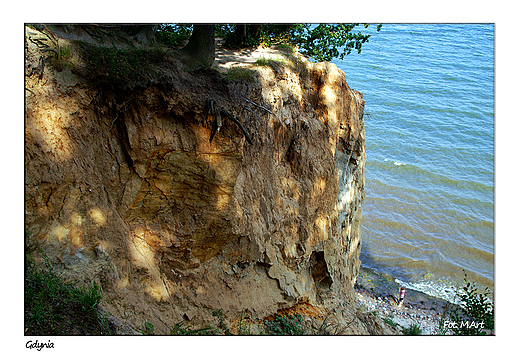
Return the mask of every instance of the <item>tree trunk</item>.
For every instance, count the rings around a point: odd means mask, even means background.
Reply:
[[[236,27],[236,33],[235,31],[236,38],[236,42],[238,46],[243,47],[245,42],[246,36],[246,24],[237,24]]]
[[[202,68],[208,68],[212,66],[215,59],[215,27],[213,23],[208,25],[194,25],[193,32],[187,45],[180,50],[183,60],[190,70],[196,70]]]
[[[261,24],[249,24],[248,27],[248,32],[251,37],[256,40],[259,38],[260,34],[260,32]]]

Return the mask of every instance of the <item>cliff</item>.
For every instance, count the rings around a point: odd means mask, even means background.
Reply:
[[[356,314],[354,284],[359,269],[361,206],[364,196],[365,141],[362,94],[348,88],[344,73],[331,63],[311,63],[297,54],[289,54],[270,49],[259,49],[245,61],[229,62],[222,50],[211,71],[186,72],[165,52],[155,57],[140,55],[130,75],[121,61],[112,69],[109,51],[93,57],[92,46],[57,33],[59,40],[51,41],[38,31],[26,28],[25,79],[25,239],[42,248],[58,272],[78,286],[99,282],[103,292],[103,309],[137,329],[146,321],[153,324],[157,333],[164,334],[181,319],[198,326],[217,323],[212,311],[219,310],[230,324],[240,316],[253,323],[285,310],[332,315],[338,323],[345,323],[345,334],[368,334],[365,318]],[[265,67],[252,63],[251,58],[270,58]],[[223,126],[215,131],[219,118]],[[233,119],[243,124],[243,132]],[[237,74],[247,74],[243,80]]]

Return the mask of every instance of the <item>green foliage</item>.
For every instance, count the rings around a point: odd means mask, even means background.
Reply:
[[[215,24],[215,36],[220,37],[224,39],[224,43],[227,48],[236,48],[240,46],[237,44],[236,33],[236,24]],[[251,44],[248,46],[256,46]],[[243,44],[247,47],[248,45]],[[249,42],[246,40],[247,44]]]
[[[415,336],[422,335],[422,330],[418,324],[413,323],[413,324],[410,325],[410,327],[402,329],[403,334],[409,336]]]
[[[464,285],[461,290],[457,292],[457,298],[459,302],[458,306],[453,305],[449,307],[448,314],[449,321],[455,324],[449,327],[455,335],[484,335],[493,333],[494,329],[494,305],[490,297],[490,290],[486,287],[482,293],[478,292],[476,285],[468,280],[467,273],[464,272]]]
[[[77,298],[81,305],[82,311],[87,312],[92,312],[97,313],[99,304],[102,298],[102,295],[100,291],[99,285],[95,282],[94,282],[92,287],[84,290],[79,288],[76,292]]]
[[[220,310],[214,310],[212,313],[212,315],[216,317],[218,319],[219,325],[219,326],[223,331],[225,335],[232,335],[231,331],[230,330],[227,326],[224,321],[222,310],[223,309],[218,309]]]
[[[386,324],[391,326],[395,328],[399,325],[394,321],[394,315],[392,314],[384,318],[383,319],[383,320]]]
[[[273,46],[276,48],[276,49],[289,54],[293,54],[294,53],[296,49],[294,45],[283,43]]]
[[[260,45],[271,46],[275,45],[282,46],[284,50],[292,52],[296,46],[303,55],[318,61],[331,61],[335,58],[342,59],[354,50],[360,53],[364,43],[368,42],[371,35],[366,34],[356,29],[360,27],[368,28],[370,24],[363,24],[354,23],[350,24],[262,24],[257,33],[252,33],[251,26],[247,26],[245,38],[241,40],[237,35],[237,24],[215,24],[215,36],[223,38],[226,47],[232,49],[246,47],[255,47]],[[192,29],[191,25],[183,24],[161,24],[157,33],[157,37],[161,43],[174,46],[179,46],[185,43],[191,34]],[[381,30],[382,24],[376,26],[377,31]]]
[[[240,43],[237,34],[237,24],[215,24],[215,36],[223,38],[224,40],[225,47],[230,49],[234,49],[246,47],[254,47],[258,46],[261,42],[259,38],[255,37],[250,33],[246,31],[246,36],[244,40],[244,43]]]
[[[251,69],[240,67],[232,67],[227,70],[226,75],[225,75],[228,80],[235,81],[252,81],[254,78],[255,71]]]
[[[186,321],[181,321],[173,325],[173,326],[170,330],[170,334],[178,336],[199,335],[218,335],[216,334],[234,335],[232,333],[225,323],[224,318],[222,313],[222,309],[213,311],[212,315],[217,318],[219,323],[218,326],[221,330],[213,328],[209,325],[203,328],[195,329],[190,325],[186,325]],[[237,330],[237,335],[247,335],[251,334],[250,328],[243,318],[243,312],[242,312],[238,323]],[[145,335],[154,335],[154,325],[148,322],[144,322],[144,328],[140,331]]]
[[[102,298],[99,287],[96,283],[91,287],[86,289],[76,288],[66,282],[53,270],[49,260],[41,250],[41,255],[44,261],[44,268],[39,268],[31,255],[26,254],[25,273],[25,284],[24,288],[25,296],[25,320],[26,334],[33,335],[55,335],[88,334],[112,334],[108,323],[104,318],[99,318],[98,305]]]
[[[355,31],[357,27],[369,28],[369,24],[363,24],[353,23],[351,24],[263,24],[260,29],[258,35],[247,32],[244,44],[237,43],[236,28],[236,24],[225,24],[217,25],[217,33],[224,38],[226,46],[230,48],[243,47],[253,47],[262,44],[269,46],[280,44],[285,44],[291,46],[298,46],[300,51],[303,55],[318,61],[331,61],[335,58],[343,59],[345,55],[350,54],[354,48],[359,54],[364,43],[368,42],[371,35],[365,34],[361,31]],[[377,26],[376,30],[379,31],[382,25]]]
[[[41,25],[37,26],[28,26],[39,31],[45,38],[38,38],[35,40],[29,35],[29,41],[34,42],[43,54],[42,59],[43,60],[48,63],[58,71],[63,71],[65,67],[70,66],[70,60],[72,57],[73,53],[70,45],[63,45],[59,38],[45,25]]]
[[[215,330],[214,330],[209,326],[205,328],[197,329],[191,329],[191,326],[184,327],[185,322],[181,320],[181,322],[175,324],[170,331],[171,336],[172,335],[211,335],[216,334]]]
[[[69,60],[72,58],[72,50],[70,46],[61,46],[57,40],[57,45],[55,51],[49,59],[50,64],[58,71],[63,71],[66,67],[70,66]]]
[[[170,335],[182,335],[180,336],[189,335],[213,335],[219,332],[215,330],[209,326],[205,328],[198,329],[194,329],[190,326],[185,326],[185,322],[182,321],[175,324],[170,330]],[[154,325],[148,322],[144,322],[144,327],[141,331],[143,335],[154,335],[154,329],[155,331]]]
[[[266,67],[270,67],[274,70],[275,70],[280,67],[280,66],[285,64],[285,62],[283,60],[279,59],[271,59],[261,58],[257,60],[256,60],[254,64],[257,66]]]
[[[229,335],[234,335],[225,323],[222,311],[222,309],[212,311],[212,315],[218,319],[218,328],[212,328],[210,324],[206,327],[195,329],[190,325],[187,325],[185,321],[182,321],[175,324],[173,326],[170,330],[171,335],[185,336],[194,335],[216,335],[220,334]],[[236,327],[236,335],[251,335],[251,327],[243,317],[245,311],[242,311]],[[154,335],[154,327],[150,322],[145,322],[144,328],[141,332],[145,335]]]
[[[262,24],[258,33],[259,34],[253,34],[249,31],[246,30],[246,36],[243,44],[238,43],[236,32],[237,27],[236,24],[218,24],[216,27],[216,36],[223,37],[226,48],[255,47],[262,44],[266,46],[271,46],[279,44],[286,44],[292,47],[295,45],[291,43],[291,33],[295,27],[302,24]]]
[[[193,24],[159,24],[156,35],[159,42],[165,45],[169,46],[180,47],[185,45],[192,33],[193,29]]]
[[[86,70],[88,77],[98,82],[116,86],[127,84],[133,81],[138,81],[151,71],[152,65],[158,63],[166,58],[166,52],[160,48],[149,48],[121,49],[114,47],[108,47],[90,46],[83,43],[83,49],[87,61]]]
[[[303,335],[304,331],[301,327],[302,321],[303,323],[303,318],[300,314],[283,316],[276,314],[273,320],[268,321],[264,321],[264,325],[266,329],[266,334],[279,335]]]
[[[236,327],[237,335],[250,335],[251,333],[251,326],[244,318],[244,310],[242,310],[239,317],[237,326]]]
[[[144,325],[144,329],[141,330],[142,334],[145,335],[153,335],[154,333],[154,328],[153,324],[149,323],[150,322],[145,322]]]
[[[299,51],[305,56],[310,57],[318,61],[331,61],[335,58],[343,59],[345,55],[350,54],[353,48],[360,53],[364,43],[368,41],[370,35],[363,34],[361,31],[354,32],[355,27],[361,24],[320,24],[316,26],[309,24],[300,24],[295,30],[291,40],[300,46]],[[362,25],[367,28],[369,24]]]

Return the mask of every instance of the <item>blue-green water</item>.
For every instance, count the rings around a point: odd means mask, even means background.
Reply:
[[[464,268],[471,280],[482,286],[494,287],[494,26],[490,24],[384,24],[380,32],[375,32],[375,25],[366,30],[373,35],[364,46],[361,54],[350,54],[342,61],[334,61],[345,73],[349,87],[364,93],[367,152],[366,175],[366,198],[363,208],[363,243],[361,260],[364,266],[392,275],[411,287],[439,295],[441,289],[462,281]]]

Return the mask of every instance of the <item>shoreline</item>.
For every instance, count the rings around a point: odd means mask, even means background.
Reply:
[[[446,305],[451,303],[443,299],[435,297],[419,291],[407,288],[405,298],[402,306],[398,308],[397,301],[399,294],[399,285],[391,276],[382,274],[366,268],[361,267],[357,279],[355,286],[357,307],[365,310],[369,312],[377,312],[380,318],[387,322],[394,323],[404,328],[408,328],[413,324],[418,325],[422,331],[422,335],[434,335],[438,334],[440,324],[442,321]]]

